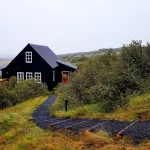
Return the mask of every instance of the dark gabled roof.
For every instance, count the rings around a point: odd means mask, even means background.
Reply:
[[[54,69],[55,68],[60,64],[57,63],[59,63],[72,68],[75,69],[77,69],[77,66],[75,66],[69,63],[65,62],[61,60],[60,59],[48,46],[37,45],[33,44],[29,44],[45,61]]]
[[[68,63],[61,60],[60,59],[51,49],[47,46],[32,44],[29,43],[28,45],[32,47],[44,60],[49,64],[47,65],[50,65],[53,69],[59,66],[59,64],[61,64],[65,65],[74,69],[77,69],[77,67],[73,65]],[[10,63],[16,58],[17,57],[15,57]],[[8,63],[7,67],[9,65]],[[2,70],[5,68],[1,69]]]
[[[56,68],[58,65],[56,61],[57,60],[59,60],[59,57],[47,46],[38,45],[32,44],[28,44],[44,59],[52,68]]]
[[[63,61],[61,60],[57,60],[55,61],[66,66],[70,67],[74,69],[77,69],[77,66],[71,64]]]

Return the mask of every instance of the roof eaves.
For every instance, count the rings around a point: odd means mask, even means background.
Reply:
[[[77,69],[77,66],[71,64],[67,62],[65,62],[61,60],[56,60],[56,62],[67,66],[73,68],[73,69]]]

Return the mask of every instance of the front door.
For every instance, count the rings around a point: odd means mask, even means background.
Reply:
[[[67,84],[69,81],[69,71],[62,71],[62,82],[63,84]]]

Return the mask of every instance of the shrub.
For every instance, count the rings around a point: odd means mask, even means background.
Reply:
[[[33,80],[26,80],[22,81],[19,83],[16,82],[16,77],[11,77],[6,83],[4,86],[0,86],[0,108],[4,108],[9,107],[13,105],[15,105],[23,101],[28,99],[37,97],[42,95],[46,95],[49,94],[48,89],[46,84],[40,83],[42,84],[35,83],[35,81]]]
[[[118,55],[110,49],[105,54],[94,57],[83,63],[83,65],[79,68],[77,72],[71,75],[69,84],[65,85],[61,85],[58,89],[60,95],[57,101],[52,107],[55,107],[55,111],[62,108],[64,98],[68,98],[70,107],[74,107],[81,106],[86,104],[90,104],[101,103],[103,108],[103,112],[111,112],[115,110],[118,106],[124,106],[128,105],[128,101],[129,101],[128,97],[133,94],[138,93],[142,93],[146,91],[150,91],[150,80],[149,76],[150,72],[150,45],[142,46],[141,41],[133,41],[132,43],[123,47],[121,53]]]

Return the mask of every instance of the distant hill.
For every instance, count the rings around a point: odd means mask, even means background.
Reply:
[[[103,48],[105,49],[100,49],[88,52],[82,52],[72,53],[57,55],[61,57],[64,56],[72,56],[85,55],[85,56],[90,55],[88,56],[93,55],[101,54],[109,50],[109,48]],[[120,52],[122,48],[121,47],[119,48],[113,48],[112,50],[116,52]]]
[[[105,49],[100,49],[88,52],[83,52],[71,53],[58,55],[61,59],[68,62],[73,63],[81,62],[87,60],[89,57],[97,55],[100,55],[104,53],[109,50],[111,49],[109,48],[103,48]],[[121,47],[119,48],[113,48],[112,50],[117,53],[121,53],[120,52],[122,48]]]
[[[12,59],[13,58],[0,58],[0,75],[1,73],[1,69],[6,67],[10,62]]]

